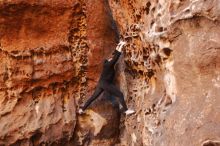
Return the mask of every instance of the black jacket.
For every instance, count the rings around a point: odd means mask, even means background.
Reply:
[[[115,71],[114,66],[119,58],[121,54],[121,52],[120,52],[116,50],[115,49],[114,55],[111,61],[108,61],[106,58],[103,64],[103,68],[99,81],[102,82],[102,81],[113,82],[115,74]]]

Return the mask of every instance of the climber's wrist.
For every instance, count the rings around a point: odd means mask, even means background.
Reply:
[[[127,42],[120,41],[120,42],[116,48],[117,51],[122,52],[122,49],[126,43]]]
[[[116,48],[117,51],[120,52],[122,51],[121,45],[120,47],[119,44]]]
[[[118,52],[122,52],[122,46],[120,46],[117,50]]]

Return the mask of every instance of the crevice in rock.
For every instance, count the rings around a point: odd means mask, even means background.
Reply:
[[[220,146],[220,141],[210,140],[206,140],[208,141],[203,142],[202,146]]]

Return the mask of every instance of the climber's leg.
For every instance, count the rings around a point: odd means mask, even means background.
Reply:
[[[83,112],[97,97],[103,92],[103,89],[98,86],[97,86],[93,94],[87,101],[82,108]]]
[[[126,103],[124,99],[124,96],[122,92],[118,89],[117,88],[116,86],[110,83],[108,83],[110,84],[106,83],[103,85],[103,89],[109,93],[113,96],[115,96],[119,98],[119,101],[122,106],[123,106],[123,110],[126,111],[128,109]]]
[[[110,101],[114,108],[118,108],[119,106],[117,101],[114,96],[109,93],[110,92],[104,91],[103,97]]]

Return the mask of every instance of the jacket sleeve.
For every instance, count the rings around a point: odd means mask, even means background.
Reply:
[[[114,51],[114,55],[112,59],[109,63],[111,65],[115,65],[121,54],[122,53],[116,50]]]

